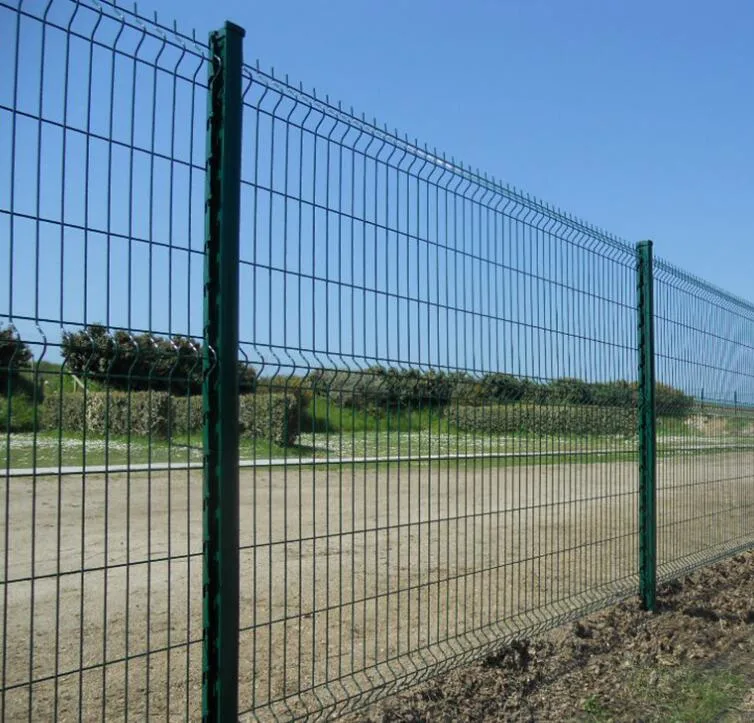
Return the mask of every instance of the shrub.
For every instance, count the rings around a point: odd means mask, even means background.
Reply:
[[[280,446],[289,446],[294,444],[300,431],[301,398],[295,394],[270,394],[259,393],[252,395],[242,395],[239,399],[239,425],[241,434],[260,439],[266,439]]]
[[[498,403],[515,402],[522,400],[527,392],[527,380],[520,379],[510,374],[500,373],[489,373],[484,376],[481,383],[480,393],[475,401],[498,402]]]
[[[313,390],[341,406],[363,409],[379,408],[384,410],[410,407],[415,409],[431,406],[443,406],[449,403],[460,380],[454,375],[435,370],[429,370],[386,368],[377,366],[362,370],[325,370],[317,372],[313,379]]]
[[[449,418],[462,431],[489,434],[501,434],[524,433],[543,435],[598,435],[611,434],[630,435],[635,434],[637,427],[636,411],[630,409],[589,406],[520,405],[495,405],[487,407],[469,406],[458,407],[449,412]]]
[[[93,324],[80,331],[62,333],[62,354],[69,369],[78,376],[95,379],[110,388],[128,391],[163,391],[175,394],[201,394],[203,378],[203,353],[201,341],[175,335],[170,339],[149,334],[132,334],[122,330],[111,331],[101,324]],[[239,360],[237,364],[239,390],[243,393],[254,393],[256,384],[256,372],[253,366]]]
[[[557,404],[586,405],[593,403],[593,386],[587,382],[576,378],[560,378],[552,381],[548,386],[548,390],[549,402]]]
[[[632,408],[637,406],[638,394],[638,384],[635,382],[630,382],[622,380],[607,382],[600,382],[591,384],[591,402],[596,405],[603,406]]]
[[[662,383],[657,383],[655,389],[655,404],[658,416],[666,416],[680,418],[685,418],[692,412],[695,403],[693,398],[680,390]]]
[[[199,433],[202,431],[203,419],[203,402],[201,396],[183,396],[179,397],[170,397],[170,435],[181,435]]]
[[[27,397],[19,395],[13,395],[10,400],[4,397],[0,397],[0,432],[11,432],[15,433],[28,432],[32,432],[37,425],[41,426],[41,414],[39,414],[39,407],[35,407],[34,402]]]
[[[129,393],[113,391],[109,392],[93,392],[86,395],[86,410],[83,393],[52,397],[45,400],[43,417],[47,427],[57,428],[61,419],[63,431],[81,432],[85,425],[91,433],[100,434],[150,436],[166,438],[171,435],[201,432],[203,423],[203,405],[200,397],[173,397],[163,392],[137,392]],[[271,441],[282,446],[294,444],[300,428],[301,399],[296,393],[286,394],[264,394],[242,395],[238,398],[240,434]],[[62,402],[62,418],[59,410]]]
[[[164,392],[140,392],[130,393],[113,391],[113,392],[94,392],[86,395],[86,421],[88,430],[96,434],[127,435],[168,437],[170,407],[168,394]]]
[[[83,393],[63,394],[46,395],[42,405],[42,426],[47,429],[77,432],[83,431],[85,419],[84,397]]]
[[[6,394],[8,378],[17,377],[20,370],[28,368],[32,360],[32,354],[28,346],[11,325],[0,330],[0,394]]]

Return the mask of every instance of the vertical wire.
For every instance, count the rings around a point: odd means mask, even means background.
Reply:
[[[342,289],[343,275],[342,261],[343,253],[342,245],[343,241],[342,237],[344,196],[343,171],[343,144],[349,129],[347,126],[345,132],[337,142],[338,164],[338,188],[337,211],[338,230],[337,235],[338,261],[338,275],[336,285],[338,297],[337,312],[338,338],[337,359],[342,359],[343,347]],[[343,596],[343,544],[344,540],[343,523],[343,464],[339,463],[337,468],[338,482],[338,602],[338,680],[343,677]],[[343,442],[343,433],[341,425],[339,445],[339,457],[344,457]],[[352,473],[354,468],[352,463],[351,467]],[[349,378],[351,372],[347,371]],[[352,450],[349,456],[353,456]]]
[[[128,217],[127,306],[127,328],[130,336],[133,330],[132,303],[133,275],[133,230],[134,172],[136,85],[138,57],[139,51],[146,34],[145,30],[132,56],[133,62],[131,80],[130,126],[128,190]],[[129,423],[126,454],[128,469],[126,495],[126,582],[125,605],[125,674],[124,717],[128,719],[129,706],[130,626],[131,566],[131,436]],[[127,406],[127,413],[130,423],[131,407],[131,378],[132,364],[127,383],[129,391]],[[137,348],[136,355],[140,354]]]
[[[269,181],[268,241],[267,258],[268,262],[267,281],[267,313],[268,321],[267,338],[270,348],[274,343],[272,325],[273,303],[273,274],[272,270],[273,246],[273,226],[274,206],[276,133],[277,110],[283,98],[281,93],[270,114],[270,144]],[[267,551],[268,577],[268,588],[267,592],[269,604],[266,627],[267,631],[267,671],[272,671],[272,657],[273,641],[272,637],[273,625],[272,607],[271,603],[273,599],[272,586],[272,561],[274,549],[272,540],[273,532],[273,518],[271,501],[273,494],[273,480],[271,472],[268,479],[267,532],[267,542],[265,546]],[[267,702],[272,701],[272,677],[268,672],[267,679]],[[269,390],[271,403],[274,388],[277,380],[273,377]],[[270,402],[270,416],[272,412],[272,406]],[[279,364],[275,373],[279,373]]]
[[[356,162],[358,150],[358,143],[361,137],[361,131],[349,148],[351,173],[350,178],[350,275],[350,337],[351,341],[350,360],[351,364],[356,365],[357,355],[356,351],[355,300],[357,286],[355,271],[355,222],[358,217],[356,205]],[[351,465],[350,536],[351,554],[350,565],[351,569],[350,582],[350,600],[349,604],[351,624],[350,643],[350,663],[349,670],[352,674],[355,668],[356,590],[356,551],[357,535],[356,512],[356,468],[355,463]],[[352,423],[350,453],[355,459],[358,455],[355,442],[355,424]],[[352,408],[352,420],[355,419],[355,409]],[[361,218],[361,223],[365,224],[365,219]],[[365,630],[367,626],[363,625],[361,629]],[[362,455],[366,456],[365,449]]]
[[[283,256],[281,265],[283,290],[282,297],[283,301],[282,316],[282,348],[288,350],[288,343],[287,312],[286,308],[289,270],[287,262],[288,258],[288,214],[289,194],[289,157],[290,135],[290,120],[295,104],[284,121],[284,161],[283,194]],[[284,513],[283,536],[283,578],[285,594],[284,599],[283,630],[283,690],[287,691],[288,671],[288,641],[289,597],[287,593],[288,589],[288,542],[289,538],[288,497],[288,468],[286,464],[283,468],[283,505]],[[284,397],[288,396],[288,385],[291,375],[295,373],[295,365],[286,379],[284,391]],[[272,257],[269,264],[272,268]],[[300,397],[298,401],[299,407],[301,402]]]
[[[110,86],[107,145],[108,149],[107,167],[106,232],[105,309],[105,323],[107,330],[111,329],[111,274],[112,212],[113,194],[112,190],[113,170],[113,136],[114,116],[116,49],[125,25],[121,22],[111,47]],[[107,631],[109,580],[109,526],[110,484],[104,484],[104,555],[103,608],[102,654],[103,658],[101,692],[102,705],[101,714],[104,721],[107,711],[107,684],[108,638]],[[106,436],[104,466],[109,467],[109,446]]]
[[[420,177],[423,166],[415,174],[416,183],[415,232],[416,258],[416,287],[415,294],[417,349],[416,361],[420,369],[423,362],[421,344],[422,331],[421,326],[421,312],[422,302],[420,269],[422,244],[421,233],[421,190],[423,182]],[[416,467],[417,473],[417,523],[417,599],[416,603],[417,617],[416,629],[417,633],[416,650],[421,649],[422,625],[422,596],[423,586],[422,563],[422,530],[423,526],[422,491],[422,467],[419,463]],[[424,424],[428,425],[431,440],[432,415],[433,407],[432,391],[427,392],[427,398],[420,401],[419,416],[419,433]],[[422,455],[421,435],[419,435],[418,444],[418,456]],[[409,309],[409,338],[411,338],[411,323],[412,315]],[[431,490],[431,483],[430,479],[431,467],[428,467],[427,480]],[[432,452],[430,445],[426,453],[431,461]],[[428,359],[428,367],[432,367]],[[411,516],[409,511],[409,521],[411,521]],[[408,620],[412,620],[409,613]],[[413,647],[409,643],[409,650]],[[411,586],[409,577],[409,590]]]
[[[154,264],[154,200],[155,190],[154,183],[156,128],[156,118],[158,71],[161,56],[164,51],[166,43],[164,38],[152,65],[151,130],[149,155],[150,165],[148,220],[148,263],[147,284],[148,288],[147,301],[148,308],[147,317],[148,336],[151,338],[154,327],[153,308],[154,280],[153,274]],[[152,475],[151,466],[153,450],[151,425],[150,424],[147,455],[148,459],[147,482],[147,590],[145,680],[145,717],[150,718],[151,687],[152,635],[152,561]],[[148,381],[148,401],[149,415],[151,416],[153,400],[153,385],[151,378]],[[149,376],[150,378],[158,360],[154,359],[150,368]],[[158,356],[163,353],[157,348],[154,353]]]
[[[311,216],[312,238],[311,261],[311,296],[312,300],[311,309],[312,349],[317,354],[316,299],[316,267],[317,254],[316,250],[317,222],[316,212],[317,204],[317,180],[319,140],[319,130],[326,117],[322,113],[312,135],[313,145],[312,174],[312,197]],[[315,686],[317,682],[316,655],[317,627],[318,620],[317,609],[317,564],[312,564],[312,613],[311,648],[312,652],[311,669],[311,686]],[[312,559],[317,560],[317,468],[313,466],[311,483],[312,495]],[[330,383],[328,380],[326,405],[329,411],[329,399]],[[327,208],[327,199],[323,205]]]
[[[166,700],[165,704],[166,720],[170,719],[171,699],[171,661],[173,657],[172,630],[172,611],[173,551],[172,536],[173,504],[172,495],[173,479],[172,475],[173,461],[173,429],[171,425],[167,446],[167,596],[166,604],[167,614],[166,648]],[[174,181],[176,157],[175,146],[178,69],[186,52],[185,46],[172,71],[171,94],[171,123],[169,157],[170,175],[168,189],[168,339],[173,340],[173,311],[172,304],[173,294],[174,234]],[[182,351],[181,347],[177,346],[175,364],[177,367]],[[187,374],[186,388],[190,395],[190,374]],[[187,427],[190,416],[189,403],[187,399],[186,413],[187,417]],[[187,462],[190,462],[190,453],[188,449]],[[190,324],[187,318],[186,330]],[[169,393],[173,394],[173,390],[169,388]],[[182,367],[179,373],[184,373]],[[176,370],[173,366],[171,373]],[[188,688],[185,693],[188,697]],[[190,589],[190,581],[187,585]],[[173,402],[171,397],[171,407]],[[190,448],[190,443],[186,446]]]
[[[46,16],[41,19],[40,74],[39,88],[36,161],[35,244],[35,269],[34,314],[37,323],[40,318],[39,300],[40,262],[41,171],[42,135],[44,116],[44,87],[47,25]],[[33,700],[34,643],[35,634],[34,617],[35,608],[36,550],[37,485],[38,479],[36,473],[32,476],[32,500],[30,598],[29,605],[29,652],[28,675],[29,684],[28,699],[28,721],[32,722]],[[35,423],[33,432],[32,467],[36,472],[37,462],[37,440],[38,428]],[[36,416],[38,400],[38,374],[34,375],[34,411]],[[7,637],[7,628],[3,626],[3,638]],[[15,146],[15,134],[12,134],[12,145]],[[9,486],[9,477],[6,475],[6,487]],[[10,274],[12,279],[12,264],[9,264]],[[10,458],[9,447],[5,457]],[[3,718],[5,714],[4,704],[2,708]],[[11,215],[11,227],[14,221]],[[11,424],[7,424],[10,433]],[[6,574],[3,580],[8,580]],[[14,109],[16,104],[14,97]]]
[[[380,488],[379,479],[382,468],[377,465],[377,482],[374,486],[374,525],[375,533],[374,556],[375,611],[374,648],[374,660],[379,661],[379,654],[380,632],[379,628],[380,616],[380,584],[379,541],[380,533],[379,516]],[[374,251],[373,264],[373,279],[375,314],[376,318],[380,302],[378,278],[379,202],[379,156],[385,144],[384,140],[379,149],[375,152],[374,161],[374,202],[373,247]],[[375,317],[374,330],[374,357],[377,358],[379,350],[379,325]],[[367,434],[365,426],[364,438],[366,443]],[[371,379],[367,382],[373,384],[375,380]],[[375,453],[379,455],[379,450]]]
[[[361,246],[362,250],[361,288],[362,310],[362,356],[366,362],[369,357],[367,334],[367,230],[369,218],[367,207],[367,191],[369,163],[369,150],[374,138],[370,138],[368,143],[363,152],[363,168],[361,209],[363,214]],[[369,540],[368,527],[368,472],[367,465],[363,465],[363,479],[362,524],[364,529],[363,542],[364,552],[363,556],[364,564],[364,569],[362,577],[362,628],[366,634],[368,630],[367,573],[368,565],[367,561]],[[362,646],[362,659],[361,666],[364,670],[367,665],[367,645],[365,640]],[[366,456],[366,425],[364,425],[364,442],[362,448]],[[375,288],[371,293],[376,305],[377,300]],[[376,228],[376,217],[374,222]],[[377,636],[375,631],[375,641]]]
[[[458,470],[458,456],[456,452],[455,465],[452,459],[448,464],[445,485],[445,517],[446,521],[445,528],[445,560],[448,571],[445,583],[445,627],[443,640],[447,640],[450,636],[450,590],[452,569],[450,563],[450,536],[451,515],[450,502],[450,486],[451,468],[455,466]],[[445,221],[445,227],[443,231],[443,238],[445,242],[445,300],[445,359],[449,369],[451,368],[450,357],[450,281],[449,260],[450,250],[449,217],[449,189],[446,185],[443,189],[443,217]],[[449,447],[451,433],[449,425],[447,438]],[[438,534],[438,545],[441,537]]]
[[[88,292],[89,276],[88,272],[89,252],[89,185],[90,173],[91,119],[93,60],[94,36],[102,16],[99,16],[88,40],[89,52],[87,71],[87,92],[84,171],[83,276],[83,323],[86,330],[88,321]],[[82,719],[84,699],[83,691],[84,635],[86,576],[86,525],[87,477],[85,472],[82,477],[81,496],[80,581],[79,619],[80,623],[79,648],[79,668],[78,675],[79,697],[78,703],[80,720]],[[87,429],[85,424],[82,436],[82,465],[85,470],[87,463]],[[85,375],[84,404],[86,408],[88,380]]]
[[[187,296],[186,301],[188,338],[192,339],[191,328],[192,321],[191,304],[191,290],[193,246],[192,242],[193,208],[194,144],[195,136],[197,77],[204,64],[202,60],[197,65],[194,75],[189,82],[191,95],[188,132],[189,136],[187,218]],[[191,659],[192,575],[192,564],[193,558],[191,542],[191,515],[192,511],[191,498],[191,469],[186,470],[186,572],[187,576],[186,595],[186,644],[185,667],[186,671],[185,682],[186,691],[184,711],[184,717],[188,720],[190,712],[191,670]],[[187,400],[187,425],[188,429],[187,440],[187,459],[190,459],[192,443],[191,432],[192,425],[188,422],[191,418],[191,394]],[[198,361],[195,358],[191,368],[193,372]]]
[[[311,111],[311,105],[300,125],[298,156],[299,160],[298,189],[297,240],[298,255],[297,260],[297,296],[298,304],[297,323],[297,337],[302,347],[302,288],[303,238],[302,234],[304,206],[303,186],[304,168],[304,136],[307,131],[306,123]],[[302,511],[303,491],[303,469],[301,464],[298,465],[297,486],[299,508],[298,523],[298,575],[297,596],[300,616],[304,614],[303,607],[303,517]],[[302,656],[303,648],[302,643],[303,637],[302,626],[299,624],[297,639],[297,664],[296,689],[301,691]],[[316,426],[314,420],[316,416],[312,411],[312,429]],[[316,404],[316,389],[312,394],[313,404]],[[312,206],[315,200],[312,196]],[[316,138],[313,141],[316,146]],[[312,240],[314,233],[312,228]],[[307,375],[309,371],[307,363]]]
[[[490,371],[498,373],[502,372],[501,365],[501,350],[500,331],[501,317],[506,312],[500,310],[500,282],[503,278],[504,270],[504,251],[501,247],[503,240],[499,232],[501,220],[497,204],[491,209],[493,226],[492,233],[492,240],[494,271],[494,286],[489,287],[494,301],[494,360],[491,364]],[[501,542],[500,538],[501,516],[502,511],[500,494],[501,478],[500,470],[505,460],[501,456],[495,460],[494,473],[495,501],[494,505],[495,513],[490,519],[490,530],[494,526],[495,531],[494,588],[494,616],[495,622],[501,622],[500,599],[500,575],[501,563],[500,552]],[[498,407],[495,412],[501,414],[505,411]],[[490,579],[490,591],[493,586]],[[489,345],[492,351],[492,340]],[[501,445],[499,441],[498,446],[499,452]]]
[[[59,319],[62,334],[64,321],[65,237],[66,170],[68,115],[70,56],[70,32],[78,7],[77,5],[69,19],[65,44],[63,94],[63,120],[61,154],[61,164],[62,170],[61,181],[60,220],[60,268]],[[59,473],[57,482],[56,547],[56,588],[55,641],[54,703],[53,718],[58,719],[60,665],[60,635],[61,589],[62,515],[62,489],[63,481],[62,474]],[[58,456],[59,468],[63,466],[63,439],[62,424],[58,430]],[[59,411],[62,420],[62,390]]]
[[[259,336],[257,305],[258,291],[258,229],[257,218],[259,206],[259,172],[260,124],[262,119],[261,104],[266,94],[266,89],[253,107],[255,116],[254,132],[253,206],[255,215],[252,227],[252,265],[253,273],[252,314],[252,339],[255,343]],[[258,517],[257,474],[256,467],[252,467],[252,554],[254,571],[252,599],[256,601],[259,597],[258,588],[258,577],[256,573],[258,569]],[[252,642],[251,669],[256,672],[257,668],[258,631],[257,612],[258,607],[255,603],[252,607]],[[252,682],[251,691],[251,709],[256,708],[258,682],[255,676]],[[253,446],[253,458],[257,456],[256,445]]]

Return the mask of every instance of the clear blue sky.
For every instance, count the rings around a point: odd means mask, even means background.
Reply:
[[[652,237],[657,255],[735,294],[754,301],[754,96],[751,77],[754,66],[754,4],[749,0],[721,0],[715,3],[692,0],[476,0],[464,2],[330,0],[326,2],[237,0],[195,1],[142,0],[138,7],[145,16],[156,10],[162,20],[178,15],[179,26],[204,33],[230,19],[246,28],[246,61],[256,59],[356,109],[552,203],[632,242]]]
[[[754,107],[749,82],[754,61],[754,3],[733,0],[710,5],[694,2],[515,0],[461,3],[421,2],[185,2],[142,0],[138,12],[170,26],[175,12],[181,32],[195,30],[201,42],[228,18],[246,28],[245,61],[270,68],[398,131],[555,205],[631,243],[651,237],[658,255],[728,291],[753,301],[754,217],[748,212],[754,193]],[[588,250],[529,235],[524,223],[495,237],[478,217],[453,215],[451,237],[421,225],[431,206],[392,174],[390,217],[378,198],[375,165],[324,141],[327,122],[314,150],[311,129],[302,134],[277,118],[273,145],[270,119],[276,91],[254,107],[268,82],[258,76],[246,99],[242,207],[241,323],[241,337],[255,364],[267,363],[300,347],[313,367],[384,361],[512,372],[536,376],[634,377],[635,371],[634,261],[601,269]],[[24,18],[16,57],[15,16],[7,7],[0,18],[0,66],[18,69],[0,76],[0,167],[11,171],[0,175],[0,258],[14,257],[0,301],[0,314],[25,320],[24,334],[35,335],[34,319],[50,319],[50,332],[95,321],[159,333],[201,334],[205,98],[203,61],[152,34],[142,47],[137,25],[124,32],[112,18],[97,25],[97,45],[87,42],[99,17],[89,6],[54,0],[46,36],[38,19]],[[743,344],[737,327],[723,328],[676,300],[673,327],[657,335],[678,365],[659,369],[662,378],[690,389],[704,385],[730,391],[749,383],[754,342]],[[335,187],[340,159],[361,180],[370,208],[348,207],[348,198],[323,197],[323,188]],[[289,128],[292,147],[304,136],[299,165],[281,162]],[[697,359],[696,375],[683,367],[685,353],[708,348],[714,359]],[[705,327],[698,340],[675,334],[691,320]],[[712,381],[704,370],[718,367],[741,378]],[[62,30],[76,13],[72,43]],[[28,3],[28,12],[38,15],[44,3]],[[302,190],[289,186],[289,176],[302,179]],[[108,48],[120,37],[117,59]],[[255,150],[254,133],[261,126],[261,143]],[[717,329],[728,344],[707,336]],[[139,64],[128,60],[138,47]]]

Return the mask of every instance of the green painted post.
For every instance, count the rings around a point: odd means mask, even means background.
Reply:
[[[657,565],[656,461],[655,361],[654,344],[653,272],[652,241],[645,241],[637,244],[637,256],[639,376],[638,412],[639,416],[639,478],[640,593],[644,609],[654,612],[656,603]]]
[[[238,413],[238,382],[239,228],[242,108],[241,84],[243,29],[227,22],[223,29],[210,34],[211,65],[209,81],[205,224],[203,435],[204,453],[203,527],[203,720],[234,721],[238,718],[239,532]]]

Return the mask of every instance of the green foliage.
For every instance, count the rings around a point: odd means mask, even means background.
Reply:
[[[38,407],[35,407],[33,400],[23,395],[12,395],[8,398],[0,396],[0,432],[32,432],[42,424],[38,414]]]
[[[491,373],[484,376],[481,383],[480,394],[468,401],[482,401],[502,403],[517,402],[525,399],[530,390],[528,380],[523,380],[510,374],[500,373]]]
[[[591,403],[599,406],[620,407],[636,407],[638,403],[638,384],[635,382],[630,382],[623,380],[618,381],[594,383],[590,385],[591,389]]]
[[[82,432],[84,427],[93,434],[119,436],[148,436],[164,438],[202,432],[203,408],[201,397],[173,397],[164,392],[132,392],[108,391],[65,395],[47,398],[44,403],[44,419],[46,427],[54,429],[60,427],[65,431]],[[239,419],[240,433],[245,436],[263,440],[283,447],[293,445],[300,431],[301,399],[295,394],[257,394],[239,396]]]
[[[168,394],[164,392],[147,392],[131,393],[113,391],[109,392],[95,392],[86,395],[86,419],[87,429],[94,434],[108,434],[120,436],[134,435],[164,438],[168,436],[170,407]]]
[[[685,418],[692,412],[694,405],[694,399],[681,391],[665,384],[657,383],[655,389],[655,404],[658,415],[680,418]]]
[[[203,423],[203,401],[201,396],[172,396],[170,399],[170,436],[193,434],[201,434]]]
[[[459,406],[448,411],[449,420],[460,430],[467,432],[500,435],[522,433],[540,435],[633,435],[637,428],[637,419],[635,409],[588,406],[542,405],[517,404],[515,405],[493,405],[488,407],[472,406]]]
[[[241,435],[270,441],[274,444],[283,447],[293,446],[300,431],[301,400],[296,394],[269,394],[259,393],[252,395],[244,395],[239,398],[239,425]]]
[[[201,394],[203,377],[202,342],[177,335],[171,339],[145,334],[134,335],[122,330],[109,331],[102,324],[94,324],[79,332],[64,332],[62,339],[62,353],[68,369],[77,376],[100,381],[109,388],[127,391],[163,391],[175,394]],[[255,391],[256,373],[253,367],[245,363],[238,362],[239,391],[246,393]]]
[[[11,394],[19,385],[23,386],[19,372],[29,367],[32,360],[32,355],[31,351],[12,326],[0,330],[0,395],[7,396],[9,380],[13,388]]]
[[[85,410],[85,398],[83,393],[76,393],[72,394],[49,394],[45,396],[42,406],[42,424],[45,429],[78,432],[83,431],[86,417]]]
[[[549,397],[549,402],[555,404],[587,405],[592,403],[593,399],[592,392],[592,385],[584,381],[577,378],[561,378],[553,380],[549,385],[547,393]]]
[[[457,377],[441,371],[431,370],[425,372],[417,369],[400,369],[375,366],[362,371],[351,370],[320,371],[315,374],[312,381],[314,392],[331,399],[340,406],[367,409],[374,407],[382,409],[412,408],[416,409],[431,406],[445,406],[451,401],[455,386],[460,382]]]
[[[503,373],[489,373],[478,379],[464,372],[421,371],[414,369],[388,369],[381,367],[372,367],[365,370],[320,370],[299,382],[311,387],[317,395],[342,408],[363,410],[376,418],[391,410],[441,409],[449,405],[470,406],[496,404],[521,404],[575,407],[600,407],[631,410],[637,408],[638,388],[636,383],[623,380],[594,383],[575,378],[563,378],[542,382]],[[685,418],[693,411],[694,398],[661,382],[656,388],[658,415]]]

